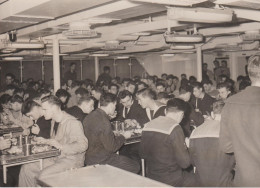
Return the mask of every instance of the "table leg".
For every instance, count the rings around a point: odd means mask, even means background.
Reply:
[[[40,170],[44,169],[43,168],[43,159],[40,159],[39,163],[40,161]]]
[[[7,182],[7,168],[4,164],[3,167],[3,181],[5,185]]]

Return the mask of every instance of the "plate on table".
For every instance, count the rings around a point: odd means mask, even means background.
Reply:
[[[44,144],[36,144],[38,145],[33,145],[32,148],[32,154],[44,152],[52,150],[52,146]]]
[[[18,155],[23,153],[23,148],[20,146],[12,146],[10,149],[6,150],[7,153],[13,155]]]

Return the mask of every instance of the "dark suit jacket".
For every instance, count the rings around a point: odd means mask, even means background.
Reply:
[[[148,122],[149,122],[149,118],[147,116],[145,109],[144,109],[140,106],[136,100],[134,100],[134,102],[128,111],[128,112],[125,117],[125,115],[124,113],[126,108],[121,104],[118,105],[118,109],[117,110],[118,114],[116,119],[119,121],[124,121],[126,119],[134,119],[143,127],[144,124]]]

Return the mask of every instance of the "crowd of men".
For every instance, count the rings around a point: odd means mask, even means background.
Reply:
[[[6,81],[0,96],[1,109],[0,114],[1,122],[5,125],[14,124],[23,127],[23,135],[34,135],[36,142],[53,146],[61,150],[61,156],[44,159],[43,171],[39,169],[37,163],[24,164],[20,167],[13,167],[8,170],[8,184],[4,184],[0,178],[1,186],[37,186],[37,178],[69,169],[98,164],[108,164],[140,175],[141,169],[141,159],[145,159],[145,171],[147,177],[172,186],[213,186],[259,186],[260,164],[259,154],[260,142],[258,134],[260,130],[258,122],[260,117],[260,56],[254,56],[249,59],[248,70],[248,77],[239,76],[236,82],[230,79],[230,73],[225,61],[221,62],[221,66],[215,61],[215,70],[211,71],[207,69],[207,64],[203,64],[203,77],[202,82],[198,82],[194,76],[187,78],[186,74],[182,74],[180,79],[173,75],[162,74],[160,78],[156,76],[125,78],[121,80],[117,77],[113,78],[110,75],[110,67],[104,67],[104,71],[99,77],[96,83],[88,79],[81,81],[76,81],[75,64],[71,64],[70,70],[65,74],[61,89],[53,93],[53,89],[42,81],[36,81],[32,79],[19,83],[11,73],[6,74]],[[131,133],[127,132],[114,133],[110,122],[117,121],[134,121],[142,126],[142,142],[124,146],[125,141],[131,137]],[[0,150],[2,151],[11,147],[11,140],[0,139]]]

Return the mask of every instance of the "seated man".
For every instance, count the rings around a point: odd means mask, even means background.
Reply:
[[[143,125],[149,121],[148,116],[147,118],[146,112],[138,103],[133,97],[132,93],[126,90],[119,92],[118,98],[120,99],[120,105],[118,105],[117,114],[117,120],[122,121],[126,120],[127,119],[132,119],[136,120],[143,128]]]
[[[30,132],[29,128],[33,125],[33,121],[28,117],[22,114],[22,107],[24,100],[23,102],[23,98],[17,95],[14,95],[10,100],[10,109],[12,109],[8,112],[7,113],[8,119],[15,125],[17,125],[23,128],[24,130],[23,134],[26,135],[28,135]]]
[[[217,89],[216,91],[216,89],[213,85],[212,81],[210,80],[204,80],[203,83],[204,91],[213,98],[217,98],[217,97],[219,93]]]
[[[192,164],[197,168],[195,173],[197,181],[199,184],[199,186],[208,187],[232,187],[233,176],[232,171],[235,163],[234,154],[227,154],[221,151],[219,144],[219,137],[221,116],[221,112],[224,105],[224,101],[218,101],[213,104],[213,114],[214,120],[207,120],[199,127],[192,132],[190,139],[190,152]]]
[[[150,178],[176,187],[183,186],[196,186],[194,174],[188,172],[184,170],[191,165],[188,150],[185,144],[185,138],[182,129],[179,124],[183,117],[186,106],[185,102],[180,99],[172,99],[168,101],[166,109],[166,116],[161,116],[145,124],[142,135],[141,148],[140,152],[143,159],[145,159],[146,165],[146,175]]]
[[[22,113],[28,117],[29,117],[35,122],[33,126],[32,127],[31,132],[35,135],[48,139],[51,137],[51,127],[54,126],[54,122],[53,122],[50,120],[45,120],[44,116],[44,112],[41,106],[36,102],[32,100],[25,101],[22,107]]]
[[[230,85],[226,82],[223,83],[219,83],[217,86],[217,87],[219,94],[219,99],[225,100],[232,95],[231,89],[232,90]]]
[[[55,147],[61,150],[61,155],[57,157],[48,158],[43,160],[43,169],[41,172],[39,168],[39,163],[33,163],[27,164],[22,166],[19,178],[19,186],[25,187],[27,186],[36,187],[36,178],[43,176],[52,174],[62,172],[68,169],[75,168],[81,168],[84,164],[84,160],[85,152],[88,147],[88,141],[84,134],[83,128],[81,123],[77,119],[72,116],[61,110],[61,101],[57,97],[53,96],[47,96],[42,99],[42,108],[44,112],[44,116],[47,121],[51,119],[59,123],[58,129],[55,135],[50,139],[37,139],[42,143],[50,145]]]
[[[94,101],[95,99],[91,97],[86,96],[81,98],[80,98],[78,102],[78,105],[71,107],[65,110],[67,113],[73,116],[79,120],[79,121],[83,122],[83,121],[87,114],[89,114],[94,108]]]
[[[146,113],[149,120],[152,120],[160,116],[165,116],[165,105],[156,100],[156,94],[152,89],[146,88],[137,92],[136,97],[137,95],[138,102],[142,107],[146,109]]]
[[[85,134],[89,140],[89,148],[86,153],[85,162],[86,165],[104,164],[108,164],[131,172],[138,173],[140,168],[138,163],[126,157],[118,155],[114,152],[117,152],[125,142],[125,138],[128,138],[132,135],[127,132],[123,133],[123,135],[115,136],[112,130],[111,124],[108,117],[114,114],[116,106],[116,96],[110,93],[108,93],[101,96],[100,101],[100,107],[91,113],[84,119],[83,123]]]
[[[195,109],[195,111],[200,112],[205,116],[209,116],[212,110],[212,106],[215,101],[215,99],[210,96],[206,93],[205,92],[202,84],[198,82],[196,82],[192,84],[193,88],[193,93],[195,97],[196,98],[192,100],[191,103],[193,105]]]

